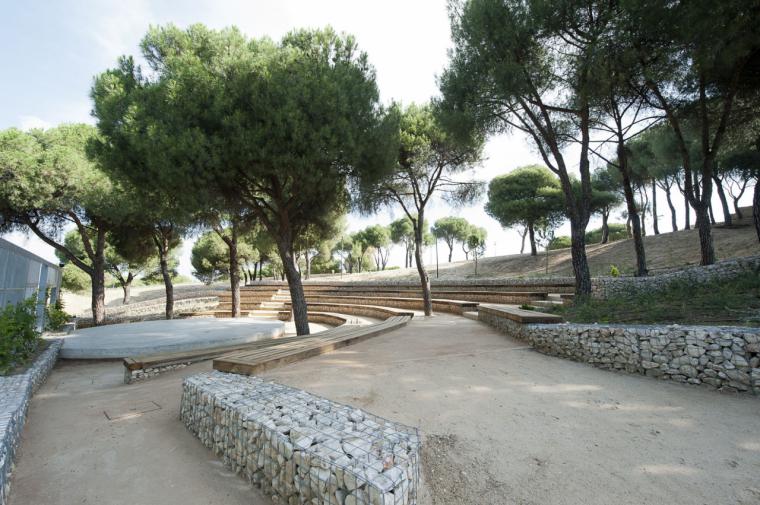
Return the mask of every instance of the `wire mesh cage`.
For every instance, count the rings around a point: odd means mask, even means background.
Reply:
[[[300,390],[258,378],[214,371],[189,377],[184,382],[180,415],[184,423],[233,470],[245,476],[278,503],[323,505],[397,505],[416,504],[419,481],[419,457],[420,439],[418,430]]]

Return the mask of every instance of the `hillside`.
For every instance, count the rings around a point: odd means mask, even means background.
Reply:
[[[648,266],[651,273],[670,268],[698,264],[700,260],[698,231],[692,230],[681,231],[647,236],[645,242]],[[745,216],[743,220],[736,220],[730,229],[719,223],[712,228],[717,258],[722,259],[760,254],[760,246],[752,223],[751,208],[743,209]],[[477,278],[502,278],[546,275],[547,256],[544,252],[535,257],[524,254],[479,258]],[[592,275],[608,275],[611,265],[616,265],[624,275],[633,272],[635,258],[631,239],[605,244],[593,244],[586,246]],[[572,269],[570,248],[550,252],[548,260],[548,275],[572,276]],[[439,279],[475,278],[474,261],[443,263],[439,264]],[[345,281],[384,279],[417,279],[416,269],[402,269],[382,272],[370,272],[341,277]],[[340,275],[318,276],[319,280],[339,280]],[[428,265],[431,276],[435,279],[435,265]]]

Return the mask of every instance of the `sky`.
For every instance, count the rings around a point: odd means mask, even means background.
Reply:
[[[138,43],[150,26],[172,23],[181,27],[200,22],[214,29],[234,25],[251,37],[268,36],[277,40],[293,28],[316,28],[330,25],[337,30],[353,34],[375,68],[382,101],[423,102],[438,94],[437,79],[447,64],[447,51],[451,46],[446,0],[386,0],[382,2],[364,0],[280,1],[239,0],[129,1],[94,0],[18,1],[0,0],[3,17],[0,33],[0,67],[5,71],[0,86],[0,127],[43,128],[72,122],[94,123],[89,92],[94,76],[115,65],[118,57],[126,54],[138,56]],[[473,175],[484,182],[524,165],[542,162],[526,137],[516,135],[502,135],[489,139],[484,152],[484,159]],[[456,214],[488,230],[487,256],[519,253],[520,239],[516,232],[504,229],[483,211],[484,200],[469,207],[452,208],[441,201],[433,201],[427,215],[430,223],[441,217]],[[376,223],[386,224],[402,215],[400,209],[392,208],[375,216],[350,215],[349,232]],[[16,232],[5,238],[54,262],[53,249],[34,237]],[[183,244],[179,273],[190,275],[192,268],[189,260],[193,237]],[[403,266],[403,252],[398,245],[392,252],[390,264]],[[464,259],[464,253],[457,248],[453,259]],[[569,226],[565,225],[557,234],[568,234]],[[599,226],[598,220],[592,220],[590,227]],[[439,255],[446,246],[440,244]],[[433,260],[431,247],[428,260]]]

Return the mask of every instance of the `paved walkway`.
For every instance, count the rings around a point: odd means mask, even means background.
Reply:
[[[424,436],[422,504],[684,504],[760,504],[760,398],[722,394],[704,389],[610,372],[540,354],[476,321],[441,314],[429,319],[416,319],[406,327],[342,350],[268,372],[269,377],[339,401],[360,406],[373,413],[421,428]],[[230,474],[177,420],[181,376],[210,368],[207,362],[130,387],[121,384],[121,366],[115,363],[61,364],[33,401],[11,492],[13,505],[160,503],[164,504],[267,503],[239,477]],[[151,401],[162,406],[152,411]]]

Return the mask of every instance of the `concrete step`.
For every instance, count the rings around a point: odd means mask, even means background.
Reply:
[[[478,312],[476,311],[466,311],[462,313],[462,316],[466,317],[466,318],[478,321]]]
[[[563,301],[549,300],[537,300],[529,303],[529,305],[540,308],[550,308],[564,305]]]

